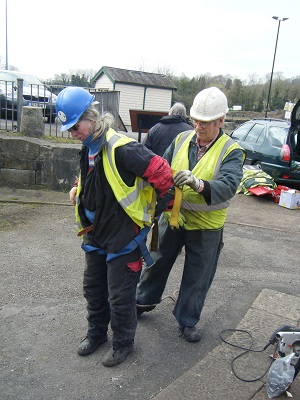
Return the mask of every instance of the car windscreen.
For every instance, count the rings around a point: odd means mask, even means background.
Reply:
[[[18,74],[7,72],[0,72],[0,80],[8,81],[12,81],[16,84],[17,83],[17,79],[23,79],[24,82],[23,83],[24,86],[29,86],[33,84],[36,85],[43,85],[41,81],[36,77],[32,75],[22,74]]]
[[[1,73],[0,71],[0,80],[3,81],[15,81],[15,76],[10,75],[12,74]]]

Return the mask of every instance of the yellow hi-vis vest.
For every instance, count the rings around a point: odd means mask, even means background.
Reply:
[[[188,186],[184,184],[182,196],[183,196],[180,212],[186,217],[186,222],[183,229],[190,230],[197,230],[218,229],[222,228],[225,222],[229,201],[214,205],[207,205],[202,195],[196,192]],[[197,179],[210,180],[217,179],[222,161],[232,150],[242,148],[226,134],[223,134],[213,145],[209,151],[203,155],[192,171],[192,172]],[[177,136],[171,166],[173,170],[185,170],[189,169],[189,161],[188,156],[190,139],[195,135],[195,130],[184,132]]]
[[[104,147],[102,151],[102,155],[104,171],[109,184],[110,185],[117,200],[123,209],[138,226],[142,228],[147,225],[151,225],[153,221],[156,202],[156,193],[150,184],[139,177],[136,177],[135,182],[133,186],[127,186],[121,177],[115,163],[115,149],[120,146],[122,146],[134,140],[122,134],[118,133],[112,129],[109,129],[106,134],[107,146]],[[79,178],[77,194],[78,198],[81,188],[81,180]],[[77,223],[80,222],[78,208],[77,206],[76,217]]]

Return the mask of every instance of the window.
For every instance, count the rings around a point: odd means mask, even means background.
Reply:
[[[242,125],[238,128],[232,133],[231,137],[236,140],[243,140],[246,135],[253,125],[253,121],[252,123],[246,123]]]
[[[252,143],[260,144],[263,142],[264,136],[263,134],[264,130],[264,125],[260,124],[255,124],[249,132],[245,139],[245,142]]]
[[[288,128],[281,127],[275,126],[270,126],[269,129],[269,138],[272,146],[280,148],[282,147],[282,145],[286,143],[286,139],[288,132]]]

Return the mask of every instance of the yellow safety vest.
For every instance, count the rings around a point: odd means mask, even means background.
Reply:
[[[106,134],[107,146],[104,147],[102,151],[102,155],[104,171],[109,184],[110,185],[117,200],[123,209],[138,226],[142,228],[147,225],[151,225],[153,221],[156,202],[156,193],[150,184],[139,177],[136,177],[135,182],[133,186],[127,186],[121,177],[115,163],[115,150],[117,147],[125,145],[134,140],[122,134],[118,133],[112,129],[109,129]],[[76,219],[79,224],[79,230],[81,230],[79,213],[78,212],[78,204],[76,210]],[[77,196],[78,198],[81,190],[81,178],[78,182]]]
[[[186,223],[184,225],[184,229],[189,230],[220,229],[224,225],[229,204],[229,201],[214,205],[207,205],[202,195],[196,192],[188,186],[186,184],[183,188],[181,209],[180,210],[186,219]],[[193,169],[192,172],[197,179],[210,180],[217,179],[222,161],[230,152],[236,149],[243,149],[225,133],[213,144],[213,147],[206,153],[203,156]],[[189,161],[188,156],[190,139],[195,135],[195,131],[187,131],[177,136],[175,143],[175,147],[171,164],[172,170],[182,170],[189,169]]]

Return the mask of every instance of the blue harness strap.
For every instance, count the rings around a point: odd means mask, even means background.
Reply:
[[[140,232],[132,241],[121,250],[117,253],[107,253],[101,248],[86,244],[83,243],[81,247],[86,252],[97,251],[101,255],[106,255],[106,261],[110,261],[122,255],[131,253],[133,251],[138,247],[139,247],[143,258],[148,268],[150,268],[154,263],[148,249],[146,245],[146,238],[151,228],[150,226],[145,226]]]
[[[94,251],[96,251],[101,255],[106,255],[106,252],[102,249],[101,248],[86,244],[82,243],[81,248],[87,253]]]
[[[137,236],[130,242],[128,246],[130,246],[132,243],[136,243],[135,249],[138,245],[139,247],[143,258],[148,268],[150,268],[154,263],[153,259],[152,258],[146,245],[146,238],[151,228],[152,227],[148,226],[141,229],[141,230],[138,236]]]

